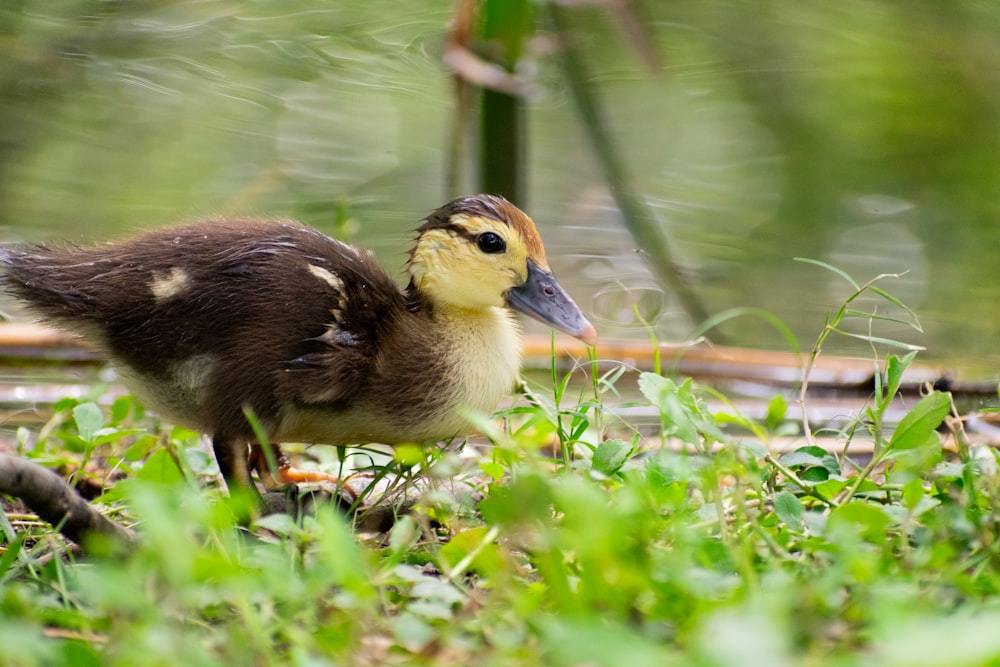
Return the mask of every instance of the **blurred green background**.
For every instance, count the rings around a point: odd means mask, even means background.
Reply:
[[[635,302],[663,340],[685,340],[699,323],[650,267],[620,214],[563,63],[554,17],[581,59],[587,88],[601,108],[601,129],[617,151],[629,189],[655,217],[690,288],[710,315],[737,307],[763,308],[786,321],[806,348],[850,289],[840,277],[792,259],[806,256],[840,266],[861,282],[881,273],[908,272],[881,285],[917,312],[926,333],[879,323],[877,332],[928,347],[924,359],[958,360],[980,378],[998,377],[1000,314],[1000,4],[969,0],[845,0],[835,3],[635,0],[628,2],[561,3],[556,16],[542,4],[528,4],[514,70],[524,84],[520,202],[538,222],[556,273],[606,337],[646,337],[631,308]],[[454,144],[460,114],[454,75],[442,62],[457,9],[451,1],[411,0],[348,2],[4,0],[0,13],[0,241],[103,240],[131,230],[213,215],[290,216],[372,248],[387,269],[401,269],[412,229],[422,216],[460,191],[476,190],[475,143]],[[716,334],[730,344],[786,349],[783,337],[760,319],[742,318],[723,325]]]

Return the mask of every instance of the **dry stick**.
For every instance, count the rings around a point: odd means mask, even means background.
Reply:
[[[137,537],[133,531],[108,519],[97,511],[60,477],[53,471],[27,460],[0,453],[0,493],[20,498],[40,517],[57,528],[61,534],[73,542],[82,546],[87,535],[102,535],[126,544],[134,543]]]

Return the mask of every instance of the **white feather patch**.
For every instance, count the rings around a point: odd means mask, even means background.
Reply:
[[[187,272],[179,267],[173,267],[166,274],[162,273],[153,273],[153,279],[148,285],[156,302],[162,302],[180,295],[186,291],[190,286],[190,278]]]
[[[343,282],[337,275],[325,268],[312,264],[308,264],[307,268],[312,274],[329,285],[331,287],[338,291],[342,291],[344,286]]]

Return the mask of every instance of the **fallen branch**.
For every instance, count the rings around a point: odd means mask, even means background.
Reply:
[[[102,535],[127,545],[136,541],[136,535],[132,530],[108,519],[96,510],[59,476],[52,471],[27,460],[0,452],[0,493],[19,498],[40,517],[52,525],[66,538],[83,547],[88,535]]]

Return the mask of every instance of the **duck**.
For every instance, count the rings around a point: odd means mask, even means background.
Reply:
[[[401,284],[377,264],[371,252],[335,239],[304,223],[278,219],[217,218],[148,231],[123,241],[91,245],[51,243],[0,248],[0,285],[39,319],[80,336],[109,360],[132,395],[163,419],[207,434],[229,493],[246,492],[262,507],[253,473],[267,492],[318,478],[315,474],[293,468],[280,443],[348,445],[434,443],[473,432],[469,414],[491,414],[519,381],[521,350],[516,311],[594,346],[598,333],[550,270],[535,221],[504,197],[484,194],[451,200],[419,221]]]

